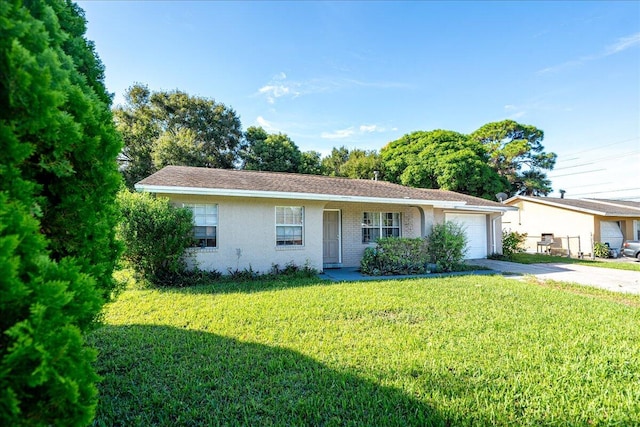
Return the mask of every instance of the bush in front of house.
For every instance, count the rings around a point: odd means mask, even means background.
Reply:
[[[448,272],[458,270],[462,266],[468,241],[466,234],[462,225],[456,222],[447,221],[443,223],[434,225],[431,233],[427,239],[427,250],[429,254],[429,262],[435,264],[438,271]]]
[[[179,285],[183,282],[180,277],[192,277],[186,272],[185,250],[192,246],[194,240],[192,212],[187,208],[181,208],[171,205],[167,198],[153,196],[147,193],[133,193],[123,189],[118,196],[118,201],[122,214],[122,218],[117,230],[119,238],[123,241],[125,248],[122,258],[136,273],[136,278],[157,285]]]
[[[594,245],[594,253],[595,257],[602,258],[608,258],[610,254],[610,247],[604,243],[598,242],[597,241]]]
[[[365,249],[364,255],[361,261],[361,269],[362,273],[370,275],[395,275],[422,274],[426,273],[428,269],[429,255],[427,249],[427,240],[420,238],[401,238],[390,237],[377,239],[376,247],[369,247]]]
[[[525,252],[525,242],[527,237],[527,233],[519,233],[515,231],[511,231],[503,230],[502,235],[502,255],[508,259],[512,259],[514,254],[521,253]]]

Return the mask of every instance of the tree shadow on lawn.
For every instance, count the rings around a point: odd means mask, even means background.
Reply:
[[[233,280],[228,278],[221,280],[199,285],[178,287],[166,286],[161,286],[150,288],[165,293],[196,294],[207,294],[211,295],[218,294],[249,293],[280,290],[305,287],[318,286],[329,286],[336,285],[337,283],[317,276],[300,278],[283,275],[278,277],[264,278],[260,278],[252,280]]]
[[[397,389],[385,387],[352,374],[335,370],[292,350],[239,341],[213,334],[164,326],[129,325],[125,326],[105,326],[93,332],[87,342],[99,349],[98,371],[104,380],[99,384],[100,400],[94,425],[262,425],[422,425],[451,425],[452,420],[447,420],[431,407]]]

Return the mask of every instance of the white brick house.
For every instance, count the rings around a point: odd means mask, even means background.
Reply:
[[[501,253],[501,217],[504,212],[515,209],[499,203],[444,190],[412,188],[386,182],[297,174],[173,166],[168,166],[136,184],[137,190],[168,197],[174,204],[194,209],[195,235],[201,245],[193,249],[200,268],[225,272],[229,269],[251,269],[261,272],[268,271],[273,264],[284,265],[291,262],[299,266],[307,265],[315,269],[358,266],[366,247],[375,244],[375,239],[381,236],[426,237],[434,224],[453,219],[464,224],[469,238],[467,258],[485,258],[489,253]]]

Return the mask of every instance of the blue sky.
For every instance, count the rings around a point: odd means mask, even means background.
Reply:
[[[559,154],[555,170],[549,173],[554,190],[566,189],[566,197],[618,198],[640,200],[640,1],[503,2],[398,2],[292,2],[79,1],[88,19],[87,38],[95,42],[97,51],[106,67],[106,85],[119,104],[126,89],[136,82],[146,83],[151,90],[178,90],[216,100],[236,110],[245,128],[258,125],[272,133],[285,132],[303,151],[314,150],[326,154],[334,147],[378,149],[403,135],[418,130],[448,129],[468,134],[486,123],[509,118],[545,130],[544,149]]]

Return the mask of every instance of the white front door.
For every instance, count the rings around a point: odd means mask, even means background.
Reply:
[[[465,259],[479,259],[487,257],[487,231],[486,214],[448,213],[445,216],[446,221],[454,221],[461,224],[467,236],[467,251],[465,255]]]
[[[325,210],[323,213],[323,264],[339,264],[341,261],[341,245],[340,222],[340,210]]]

